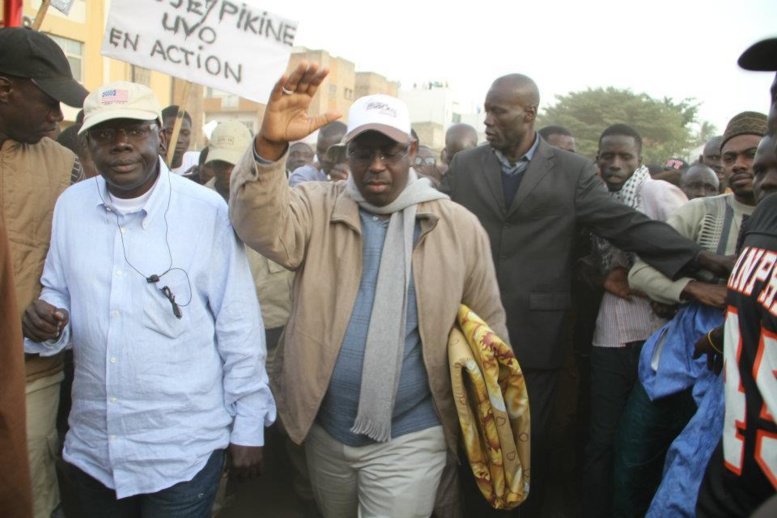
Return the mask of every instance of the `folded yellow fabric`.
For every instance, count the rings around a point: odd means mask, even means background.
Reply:
[[[524,501],[529,494],[530,464],[530,416],[528,396],[521,369],[510,347],[491,330],[488,325],[466,306],[461,304],[456,324],[449,335],[448,350],[453,394],[461,427],[465,450],[478,487],[489,504],[496,509],[512,509]]]

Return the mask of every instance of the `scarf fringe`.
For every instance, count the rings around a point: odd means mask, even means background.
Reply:
[[[390,434],[391,428],[391,424],[390,419],[387,426],[371,421],[369,418],[361,416],[357,416],[350,431],[355,434],[362,434],[377,442],[388,442],[391,438]]]
[[[606,239],[596,235],[592,235],[594,250],[597,256],[599,269],[601,274],[606,275],[616,266],[625,266],[630,268],[634,262],[634,254],[624,252],[614,246]],[[650,178],[649,169],[642,164],[625,183],[619,191],[609,193],[612,197],[618,200],[625,205],[637,210],[641,202],[641,191],[642,184]]]

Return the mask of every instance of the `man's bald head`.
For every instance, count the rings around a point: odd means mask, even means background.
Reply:
[[[532,106],[537,110],[540,102],[540,96],[538,88],[536,84],[532,79],[525,75],[524,74],[509,74],[496,79],[492,85],[491,90],[498,89],[505,92],[512,91],[513,94],[519,97],[523,106]]]
[[[450,126],[445,135],[445,148],[443,151],[444,162],[449,163],[458,152],[476,147],[478,139],[477,131],[471,125],[463,123],[460,123]]]
[[[484,105],[485,115],[484,119],[486,138],[491,147],[505,155],[511,163],[518,160],[531,146],[535,138],[534,125],[539,104],[539,92],[535,83],[527,76],[520,74],[510,74],[496,79],[487,93]]]
[[[722,135],[712,137],[712,138],[708,140],[703,149],[703,155],[709,155],[720,154],[720,150],[723,138]]]
[[[682,173],[680,180],[680,188],[685,193],[689,200],[701,197],[705,197],[717,195],[719,191],[719,180],[715,171],[703,163],[697,163],[690,166],[687,170]]]

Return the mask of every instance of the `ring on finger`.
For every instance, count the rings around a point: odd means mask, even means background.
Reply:
[[[291,95],[295,92],[294,91],[285,87],[282,87],[282,93],[285,95]]]

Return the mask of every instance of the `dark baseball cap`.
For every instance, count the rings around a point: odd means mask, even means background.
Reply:
[[[74,79],[68,62],[62,50],[51,38],[39,32],[27,29],[14,27],[12,28],[0,28],[0,73],[22,78],[30,78],[44,92],[53,98],[72,107],[80,108],[89,92]]]
[[[739,66],[747,70],[756,71],[777,71],[777,38],[769,38],[760,41],[752,45],[739,57],[738,62]]]

